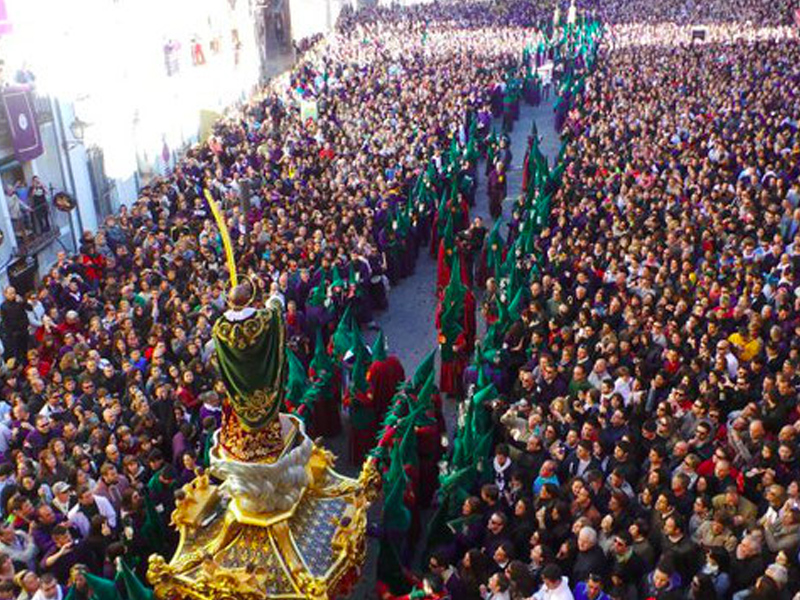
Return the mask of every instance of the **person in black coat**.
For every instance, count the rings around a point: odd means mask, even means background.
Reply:
[[[513,508],[513,515],[509,529],[509,535],[518,553],[527,556],[529,551],[529,541],[532,533],[536,530],[535,515],[535,505],[533,500],[528,497],[521,497],[515,504]]]
[[[480,509],[480,500],[474,496],[466,499],[462,508],[462,516],[458,519],[451,521],[448,525],[454,534],[454,541],[449,550],[448,555],[457,558],[463,557],[464,553],[473,548],[479,547],[485,531],[485,525]]]
[[[506,544],[511,545],[508,529],[508,517],[501,511],[496,511],[491,515],[487,524],[483,545],[484,552],[487,556],[492,557],[500,546]]]
[[[604,553],[597,543],[597,532],[591,527],[585,526],[579,531],[577,539],[577,547],[578,551],[572,569],[571,581],[583,581],[591,574],[598,575],[604,577],[607,571],[607,561]]]
[[[575,450],[570,453],[562,464],[561,469],[564,480],[568,480],[577,477],[582,477],[589,472],[593,470],[601,470],[602,466],[599,460],[593,454],[592,442],[588,440],[581,440],[576,447]]]
[[[442,578],[445,589],[450,597],[454,599],[464,598],[466,594],[466,587],[457,569],[448,562],[442,553],[434,553],[430,556],[428,565],[430,572],[435,574]]]
[[[646,572],[646,568],[642,560],[633,550],[633,541],[629,532],[624,530],[617,533],[614,537],[612,549],[609,555],[611,563],[610,568],[619,573],[624,584],[638,585],[640,581]]]
[[[538,587],[536,579],[528,565],[520,560],[512,560],[505,571],[510,581],[511,598],[529,598],[535,593]]]
[[[701,566],[701,554],[697,545],[688,537],[684,520],[676,513],[667,518],[664,525],[662,543],[662,555],[670,555],[676,570],[684,582],[689,581]]]
[[[762,552],[762,548],[758,539],[752,535],[745,535],[735,549],[730,571],[731,575],[732,589],[739,590],[746,589],[754,585],[756,581],[764,572],[766,565]]]
[[[27,311],[32,309],[28,303],[19,295],[14,287],[10,286],[4,290],[4,301],[0,307],[0,324],[2,328],[2,339],[5,349],[5,358],[15,358],[19,364],[24,364],[27,358],[28,342],[28,331],[29,323]]]
[[[490,559],[483,554],[479,549],[473,548],[465,554],[461,561],[461,566],[459,575],[465,587],[464,600],[481,600],[482,596],[480,586],[488,580]]]

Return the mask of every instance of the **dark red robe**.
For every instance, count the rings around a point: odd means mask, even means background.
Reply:
[[[441,240],[437,260],[437,294],[441,294],[442,290],[447,287],[450,281],[452,256],[448,257],[444,242],[444,240]],[[467,262],[463,257],[459,257],[459,261],[461,274],[461,280],[465,285],[469,280],[469,274],[467,268]],[[457,251],[455,248],[453,252]]]
[[[469,360],[469,354],[467,351],[467,338],[463,330],[457,337],[455,341],[453,358],[442,362],[440,376],[440,389],[442,393],[462,397],[464,392],[463,385],[463,375]]]
[[[422,509],[429,508],[438,486],[438,478],[439,472],[438,463],[442,455],[441,437],[442,433],[432,411],[428,415],[434,422],[428,425],[424,425],[416,428],[417,444],[419,459],[419,504]]]
[[[373,362],[368,371],[366,377],[370,387],[369,392],[371,394],[379,422],[381,422],[389,404],[397,389],[398,384],[405,380],[405,374],[402,366],[397,358],[393,356],[383,361]]]
[[[342,396],[341,392],[342,384],[341,370],[335,367],[331,380],[327,394],[323,397],[318,398],[314,403],[311,420],[311,428],[313,436],[334,437],[340,434],[342,429],[340,410]]]
[[[367,393],[360,393],[350,400],[350,460],[352,465],[361,465],[369,452],[376,446],[379,424],[371,398]]]

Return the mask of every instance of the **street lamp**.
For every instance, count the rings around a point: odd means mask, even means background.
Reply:
[[[76,147],[84,144],[86,128],[90,126],[90,124],[81,120],[78,116],[75,116],[73,122],[68,126],[74,140],[64,140],[64,147],[66,151],[70,151]]]

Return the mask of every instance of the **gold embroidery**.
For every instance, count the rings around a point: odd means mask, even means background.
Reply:
[[[277,418],[263,428],[255,431],[247,431],[234,413],[225,417],[220,434],[220,442],[227,453],[237,460],[247,462],[274,462],[280,456],[284,446],[280,422]]]
[[[229,396],[232,405],[235,411],[242,421],[241,426],[248,431],[254,431],[261,427],[265,422],[275,416],[278,412],[280,401],[280,397],[279,390],[272,390],[260,389],[247,396]],[[250,423],[259,424],[255,427],[251,427],[246,424]]]
[[[223,318],[218,319],[213,328],[214,335],[227,344],[239,350],[243,350],[250,346],[255,344],[264,331],[269,325],[267,315],[261,311],[257,311],[253,315],[242,321],[233,322]]]

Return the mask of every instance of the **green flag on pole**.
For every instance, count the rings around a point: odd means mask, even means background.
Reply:
[[[127,593],[128,600],[154,600],[155,596],[152,590],[144,585],[134,573],[130,569],[124,560],[120,559],[121,567],[117,577],[123,581],[125,589]]]
[[[355,341],[355,330],[358,328],[352,315],[351,304],[348,304],[344,311],[335,331],[333,335],[333,352],[335,357],[341,357],[345,355],[347,351],[352,349]]]
[[[378,334],[372,346],[372,362],[380,362],[385,361],[387,357],[386,352],[386,344],[384,335],[382,329]]]
[[[303,395],[308,385],[306,370],[303,364],[292,350],[287,347],[286,351],[288,367],[288,372],[285,389],[286,391],[286,400],[293,406],[299,402]]]

